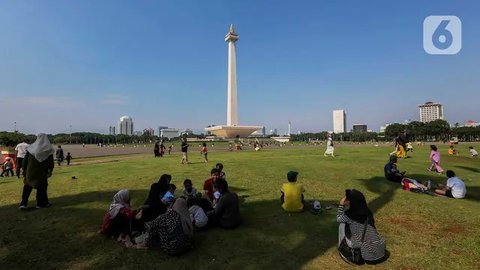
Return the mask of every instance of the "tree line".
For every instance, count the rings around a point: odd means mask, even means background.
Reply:
[[[337,134],[332,134],[332,139],[336,141],[351,141],[355,142],[378,141],[391,141],[400,134],[404,134],[411,141],[445,141],[455,137],[460,141],[480,141],[480,126],[474,127],[460,127],[457,123],[453,128],[446,120],[436,120],[426,123],[415,121],[413,121],[407,124],[392,124],[386,127],[385,132],[381,133],[373,132],[348,132]],[[304,133],[290,136],[292,141],[294,141],[327,140],[329,132],[324,131],[319,133]]]

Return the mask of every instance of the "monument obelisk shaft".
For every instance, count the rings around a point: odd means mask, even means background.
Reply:
[[[238,39],[238,35],[235,33],[234,29],[233,24],[231,24],[229,33],[225,36],[225,41],[229,43],[228,73],[228,85],[227,108],[227,126],[238,126],[238,116],[237,93],[236,70],[236,50],[235,43]]]

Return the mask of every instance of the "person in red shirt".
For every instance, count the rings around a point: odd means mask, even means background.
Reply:
[[[219,171],[217,168],[213,168],[211,171],[211,177],[204,181],[204,197],[211,203],[212,203],[214,199],[214,195],[213,195],[216,189],[216,181],[219,177],[220,172]]]

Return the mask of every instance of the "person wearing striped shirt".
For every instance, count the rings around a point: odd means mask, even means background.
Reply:
[[[368,263],[377,263],[384,260],[386,253],[386,245],[385,241],[376,230],[375,221],[372,213],[368,207],[364,196],[361,192],[354,189],[346,190],[346,196],[342,198],[338,207],[337,216],[337,221],[339,224],[339,247],[344,238],[349,248],[359,248],[361,251],[361,256],[364,261]],[[348,262],[349,260],[340,252],[341,257]],[[364,235],[365,233],[363,241],[362,240],[363,233]],[[348,204],[348,210],[345,209]]]

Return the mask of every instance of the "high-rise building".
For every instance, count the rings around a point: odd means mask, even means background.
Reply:
[[[346,132],[346,114],[345,110],[334,110],[333,113],[333,132],[339,134],[337,133],[342,133]]]
[[[149,135],[150,136],[154,136],[154,129],[152,128],[146,128],[143,130],[143,134]]]
[[[133,120],[131,117],[127,116],[123,116],[120,118],[119,125],[119,134],[128,135],[133,135],[134,133],[134,127]]]
[[[109,129],[109,135],[116,135],[116,127],[114,126],[110,126]]]
[[[367,125],[365,124],[354,124],[352,128],[352,132],[367,132],[368,130]]]
[[[420,113],[420,122],[426,123],[429,122],[440,119],[444,119],[443,108],[443,106],[439,103],[429,102],[424,103],[426,104],[419,105]]]

